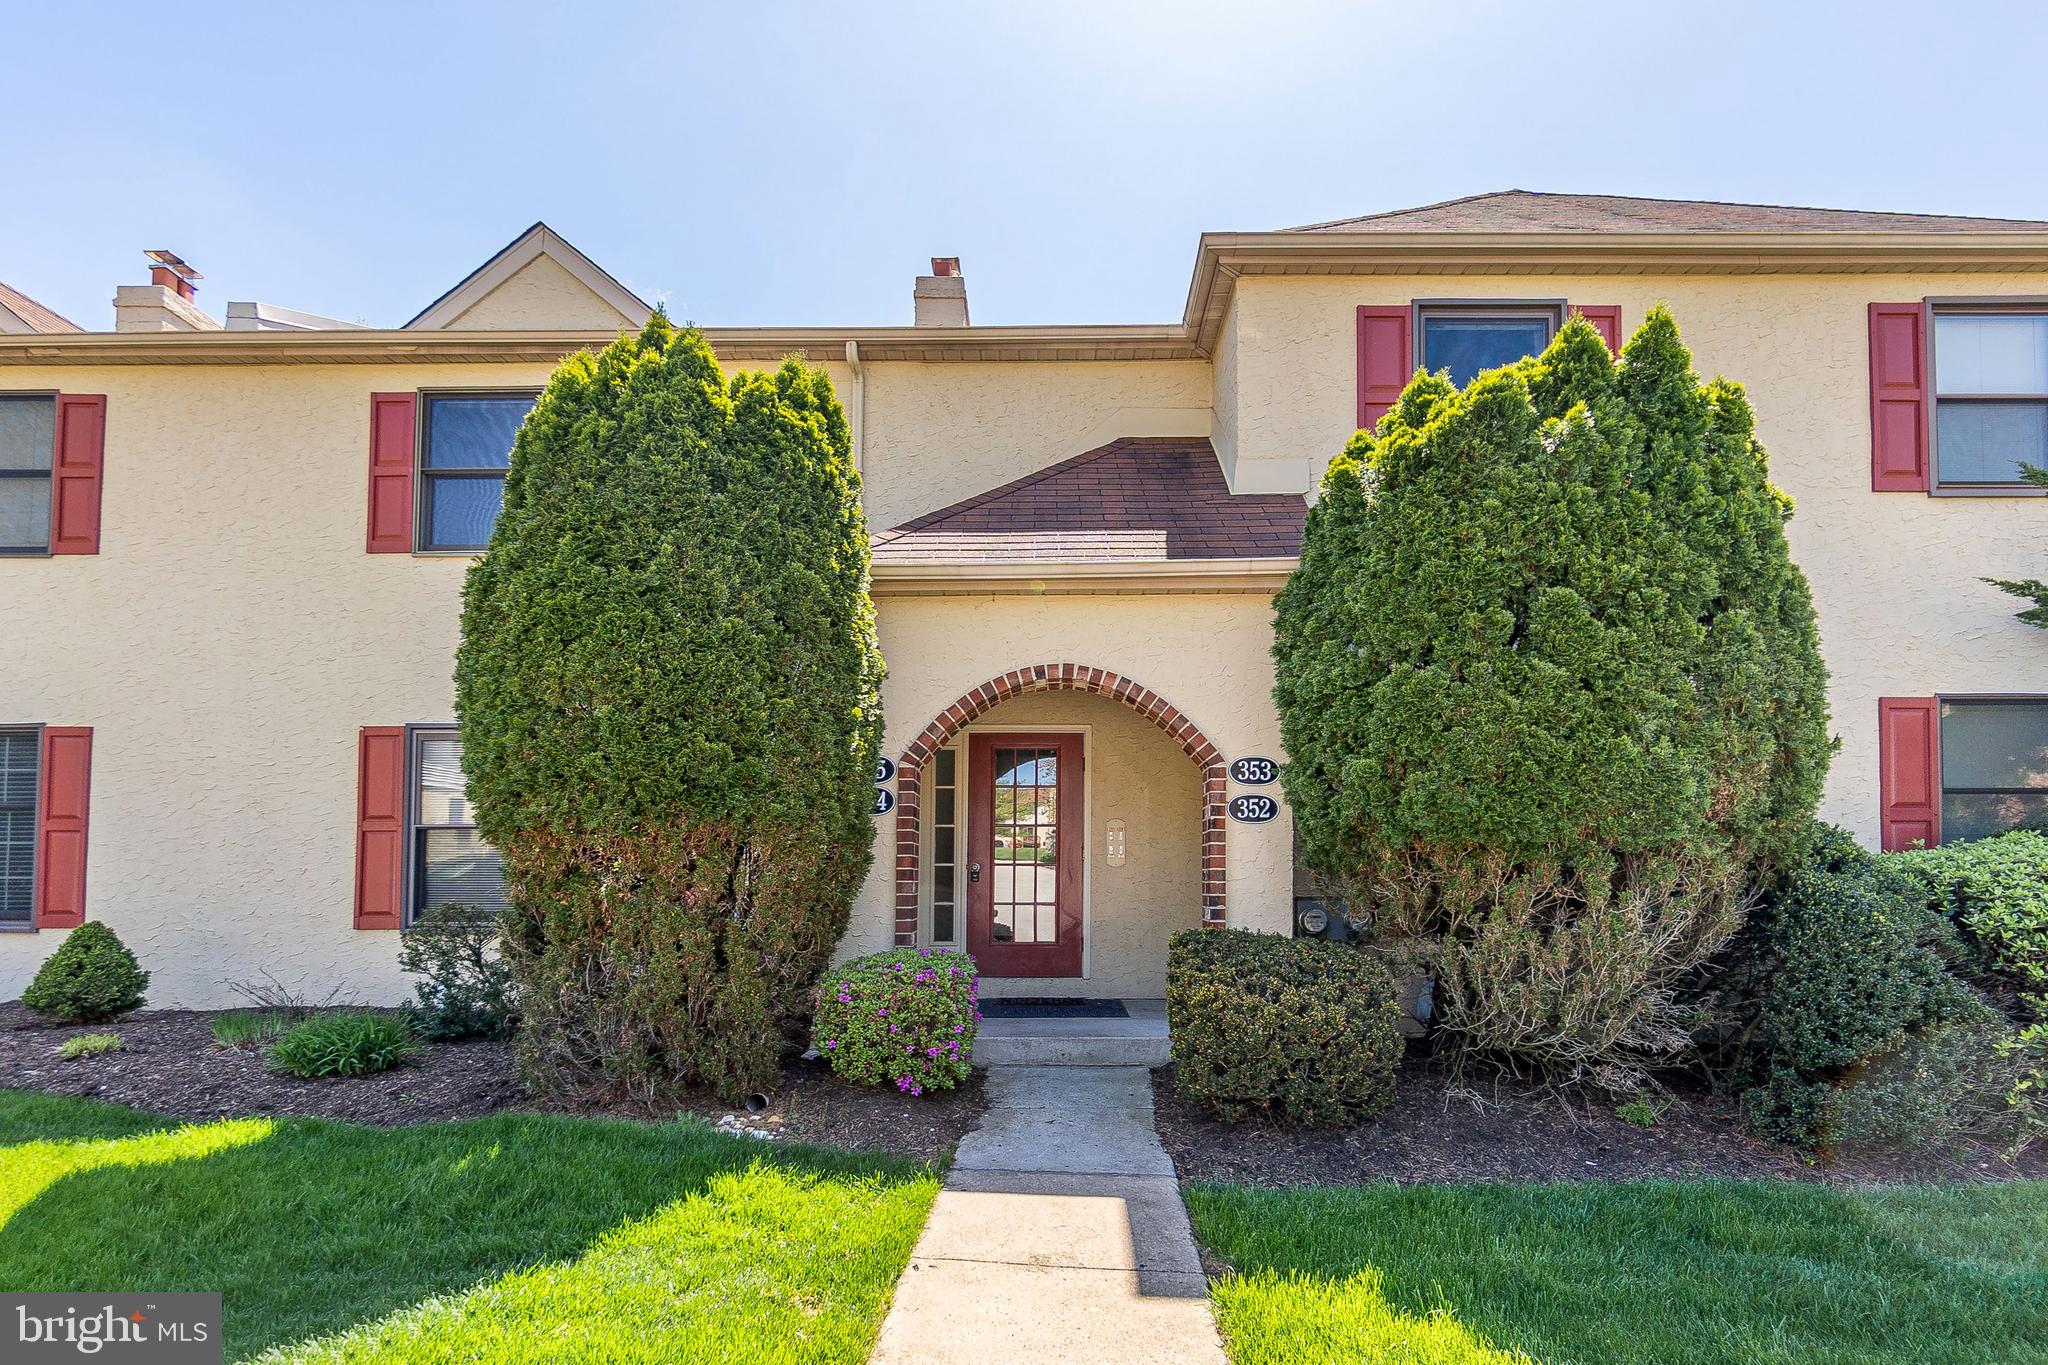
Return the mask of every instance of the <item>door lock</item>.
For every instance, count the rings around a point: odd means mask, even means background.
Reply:
[[[978,862],[972,862],[969,869],[970,875],[970,882],[978,883],[981,875],[981,864]]]

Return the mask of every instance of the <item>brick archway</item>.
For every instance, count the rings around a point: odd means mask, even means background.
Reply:
[[[1105,696],[1148,718],[1176,742],[1203,772],[1202,921],[1205,927],[1220,926],[1225,920],[1225,827],[1226,769],[1222,751],[1179,711],[1154,692],[1115,672],[1071,663],[1046,663],[1018,668],[981,683],[944,708],[898,759],[895,858],[895,943],[901,947],[914,944],[919,912],[921,869],[921,784],[923,767],[960,729],[1007,699],[1035,692],[1074,691]]]

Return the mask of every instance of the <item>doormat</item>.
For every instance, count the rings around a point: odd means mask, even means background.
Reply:
[[[980,1007],[984,1019],[1125,1018],[1129,1015],[1121,1000],[1105,999],[1003,998],[981,1000]]]

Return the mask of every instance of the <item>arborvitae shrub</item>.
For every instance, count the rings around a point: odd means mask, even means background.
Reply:
[[[656,317],[641,334],[563,361],[516,438],[500,521],[467,582],[456,682],[466,772],[481,834],[503,853],[510,902],[501,948],[517,979],[522,1075],[543,1089],[596,1085],[642,1093],[703,1082],[730,1096],[770,1088],[783,1050],[803,1036],[816,985],[870,862],[872,777],[879,742],[881,665],[868,590],[868,548],[844,415],[823,372],[789,360],[775,373],[722,374],[704,338]]]
[[[1789,502],[1769,484],[1749,405],[1737,384],[1699,382],[1669,313],[1654,309],[1617,364],[1590,325],[1573,319],[1542,356],[1479,376],[1461,393],[1442,378],[1419,374],[1374,432],[1360,432],[1330,467],[1308,520],[1301,565],[1277,600],[1277,696],[1289,761],[1282,775],[1309,865],[1347,887],[1361,928],[1379,937],[1435,946],[1436,1024],[1447,1047],[1555,1075],[1590,1075],[1619,1086],[1686,1043],[1690,1019],[1676,989],[1739,926],[1752,889],[1786,858],[1817,801],[1829,757],[1823,669],[1808,589],[1785,546]]]
[[[1214,929],[1181,931],[1170,941],[1166,990],[1176,1093],[1231,1123],[1255,1116],[1306,1125],[1341,1125],[1366,1117],[1388,1104],[1405,1046],[1397,1030],[1400,1013],[1393,974],[1377,956],[1324,940]]]
[[[57,1023],[88,1023],[108,1020],[142,1005],[150,975],[108,926],[89,920],[73,930],[44,963],[20,998],[27,1008]]]

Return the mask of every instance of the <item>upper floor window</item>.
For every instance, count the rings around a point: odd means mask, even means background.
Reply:
[[[1447,371],[1452,383],[1461,388],[1482,372],[1543,352],[1558,328],[1560,309],[1553,305],[1480,304],[1421,304],[1418,309],[1420,366],[1430,372]]]
[[[462,742],[457,731],[423,729],[413,734],[411,810],[412,869],[411,913],[449,905],[467,905],[493,911],[506,907],[502,857],[477,834],[462,767]]]
[[[1944,843],[1976,839],[2020,828],[2048,830],[2048,699],[1942,698],[1940,710],[1941,836]]]
[[[504,480],[517,430],[538,399],[535,393],[423,394],[424,416],[421,446],[418,548],[431,551],[479,551],[486,547],[503,503]]]
[[[0,395],[0,553],[48,553],[52,526],[51,503],[56,421],[56,399],[46,395]]]
[[[1938,485],[1956,487],[2021,487],[2020,465],[2048,466],[2048,308],[2029,311],[1986,309],[1935,312],[1932,356],[1935,398],[1935,480]]]

